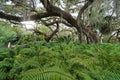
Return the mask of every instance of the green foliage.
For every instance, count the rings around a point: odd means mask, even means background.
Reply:
[[[12,39],[16,37],[16,33],[12,30],[13,28],[9,26],[4,26],[0,25],[0,43],[4,43],[7,42]]]
[[[10,27],[10,25],[5,23],[1,21],[0,22],[0,53],[5,51],[6,49],[6,47],[8,43],[9,42],[13,40],[17,37],[17,35],[15,31],[14,32],[12,27]],[[3,56],[0,55],[0,60]]]
[[[41,68],[39,69],[34,69],[27,71],[24,75],[23,73],[23,77],[22,80],[76,80],[72,77],[70,76],[72,75],[68,74],[60,69],[55,67],[51,67],[53,68],[45,69],[46,68],[42,69]]]
[[[0,77],[1,75],[0,80],[119,80],[120,78],[120,62],[119,64],[120,59],[120,55],[119,50],[120,52],[120,48],[119,44],[84,44],[86,43],[81,44],[78,42],[52,42],[48,43],[44,41],[37,41],[35,42],[30,42],[26,43],[27,47],[24,47],[24,45],[15,45],[17,46],[13,49],[9,49],[1,53],[0,52],[0,56],[2,56],[2,58],[0,62],[0,72],[1,70]]]

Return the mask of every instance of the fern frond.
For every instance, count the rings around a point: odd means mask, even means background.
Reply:
[[[103,75],[101,76],[102,80],[120,80],[120,74],[112,72],[106,70],[100,73]]]
[[[28,60],[19,66],[22,67],[23,70],[30,70],[28,69],[38,68],[40,66],[39,62],[33,59],[30,59]]]
[[[33,69],[26,72],[25,73],[23,76],[22,80],[75,80],[71,75],[65,72],[58,68],[54,67],[52,68],[44,69],[40,68],[42,69]]]
[[[113,72],[106,70],[95,71],[97,70],[93,71],[91,71],[89,75],[94,79],[97,80],[120,80],[120,74],[118,73]]]

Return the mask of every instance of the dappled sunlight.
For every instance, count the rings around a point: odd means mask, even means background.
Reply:
[[[21,23],[23,28],[28,29],[26,30],[31,30],[36,28],[37,26],[37,24],[33,21],[22,21]]]

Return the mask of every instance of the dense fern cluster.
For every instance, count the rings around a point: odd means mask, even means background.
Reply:
[[[0,80],[120,80],[120,48],[119,44],[81,44],[77,42],[71,42],[67,43],[63,42],[53,42],[47,43],[43,41],[40,41],[36,42],[29,42],[25,45],[28,45],[25,47],[22,45],[18,45],[13,49],[7,49],[0,53]]]

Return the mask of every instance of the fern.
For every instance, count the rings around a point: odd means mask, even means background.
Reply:
[[[98,80],[120,80],[120,74],[116,73],[106,70],[101,70],[99,71],[91,71],[89,74],[93,79]]]
[[[1,60],[0,63],[0,80],[119,80],[120,72],[120,68],[119,70],[120,65],[119,61],[120,61],[119,57],[120,55],[119,53],[120,49],[119,45],[115,44],[107,44],[109,45],[103,44],[82,44],[74,42],[64,43],[66,42],[53,42],[47,43],[43,41],[39,41],[35,42],[29,42],[26,44],[30,46],[26,48],[22,47],[22,45],[19,45],[13,49],[5,50],[4,52],[0,53]],[[56,66],[58,67],[53,67]],[[42,65],[42,69],[41,67]]]
[[[0,77],[1,75],[0,80],[5,80],[6,78],[9,74],[8,72],[9,72],[12,67],[12,65],[9,61],[3,60],[5,61],[1,61],[0,64]]]
[[[43,68],[37,69],[33,69],[28,71],[24,73],[22,80],[75,80],[71,75],[58,68],[54,67],[52,68],[47,68],[41,69]]]
[[[23,72],[24,71],[31,69],[38,68],[40,66],[39,62],[34,59],[30,59],[28,60],[19,66],[22,68]]]

